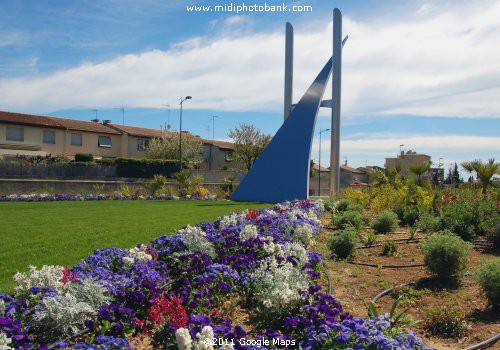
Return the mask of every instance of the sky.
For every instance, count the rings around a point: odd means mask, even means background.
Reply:
[[[332,53],[332,11],[336,6],[343,12],[343,34],[350,36],[343,51],[342,86],[341,159],[352,166],[384,165],[384,157],[395,157],[401,148],[431,155],[433,163],[448,167],[451,163],[474,159],[500,158],[500,0],[455,1],[435,0],[394,1],[365,1],[304,0],[288,1],[150,0],[79,0],[53,1],[1,0],[0,5],[0,110],[89,120],[95,117],[121,123],[123,106],[126,124],[155,128],[169,123],[173,131],[179,129],[179,100],[186,95],[194,96],[183,104],[183,129],[201,136],[226,140],[228,131],[243,123],[254,124],[265,133],[274,134],[283,122],[284,42],[285,22],[292,22],[295,34],[294,63],[294,102],[298,101]],[[286,5],[289,12],[213,11],[215,5],[230,7],[265,4],[270,6]],[[319,131],[331,127],[330,110],[320,109],[311,156],[316,161],[320,147],[318,137]],[[323,132],[321,145],[322,165],[329,165],[330,132]],[[210,6],[212,11],[194,11],[193,6]],[[308,11],[292,11],[293,6],[308,6]],[[329,87],[324,99],[332,97]]]

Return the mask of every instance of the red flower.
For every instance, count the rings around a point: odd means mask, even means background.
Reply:
[[[249,209],[246,214],[246,218],[249,220],[256,219],[260,216],[260,214],[257,210],[253,209]]]
[[[174,296],[171,301],[167,299],[163,294],[153,300],[153,304],[147,311],[147,316],[148,320],[155,324],[159,325],[165,322],[171,323],[176,329],[180,328],[185,327],[188,321],[188,317],[186,311],[182,306],[182,302],[180,298]]]
[[[65,284],[71,281],[71,282],[75,283],[79,281],[79,276],[71,272],[71,270],[69,266],[66,266],[63,271],[63,276],[59,281]]]

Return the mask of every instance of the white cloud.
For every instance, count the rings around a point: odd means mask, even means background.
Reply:
[[[347,116],[366,114],[395,114],[441,115],[467,117],[483,116],[500,117],[500,45],[500,0],[487,3],[477,2],[441,8],[434,2],[430,2],[404,17],[386,18],[382,21],[361,22],[345,14],[344,31],[350,38],[344,51],[343,90],[343,113]],[[80,66],[43,76],[0,79],[0,109],[40,113],[46,111],[69,108],[94,106],[105,107],[121,105],[151,107],[158,107],[166,101],[173,103],[182,95],[190,94],[194,97],[189,108],[208,108],[218,110],[281,110],[283,92],[284,31],[246,33],[237,37],[221,31],[225,35],[217,38],[197,37],[172,46],[168,51],[153,51],[122,56],[102,63],[86,63]],[[295,100],[299,98],[326,61],[331,51],[331,24],[325,22],[319,30],[306,29],[296,24],[294,87]],[[248,19],[240,16],[226,18],[225,25],[229,27],[240,27],[248,23]]]

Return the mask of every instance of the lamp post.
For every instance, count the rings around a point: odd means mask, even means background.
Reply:
[[[187,96],[183,99],[181,96],[180,105],[180,121],[179,140],[179,169],[182,170],[182,112],[183,102],[189,99],[193,99],[192,98],[191,96]]]
[[[329,127],[328,129],[320,130],[319,135],[319,162],[318,167],[319,165],[318,174],[318,195],[320,198],[321,194],[321,137],[322,133],[330,130]]]

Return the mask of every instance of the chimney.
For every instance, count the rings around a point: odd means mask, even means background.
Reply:
[[[103,120],[103,125],[106,125],[111,123],[111,120]]]
[[[99,119],[95,118],[96,119],[91,119],[91,122],[99,123]]]

